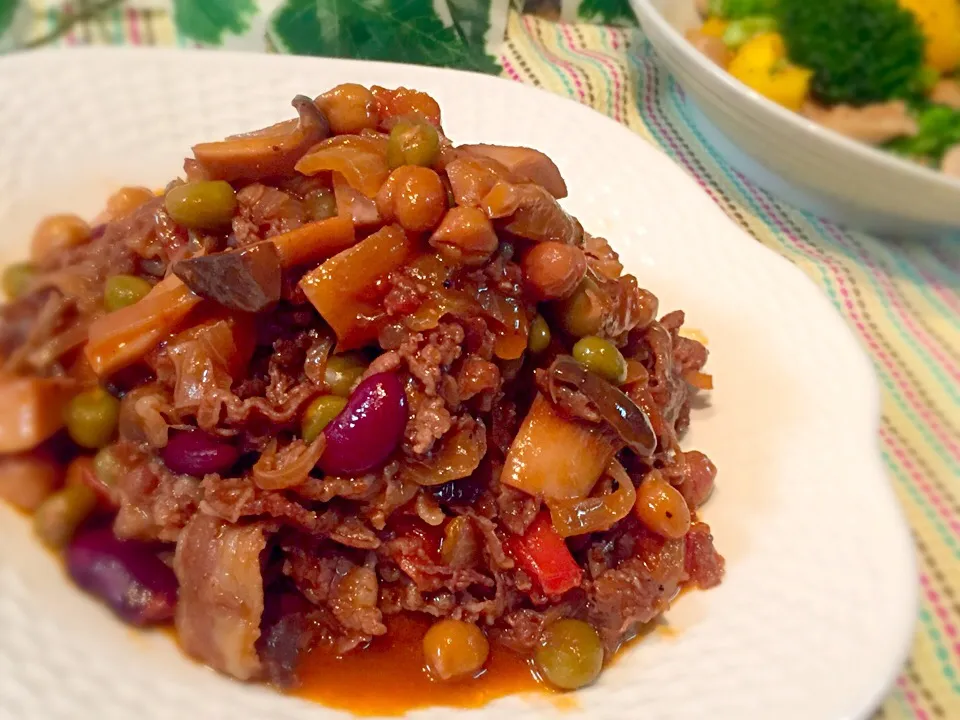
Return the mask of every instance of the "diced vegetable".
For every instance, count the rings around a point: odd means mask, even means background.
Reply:
[[[49,438],[63,426],[65,408],[73,392],[73,384],[62,380],[33,377],[0,377],[0,407],[5,409],[0,415],[0,453],[14,453],[32,449]]]
[[[47,498],[36,510],[33,520],[34,530],[44,544],[53,549],[60,549],[67,545],[79,526],[90,516],[97,504],[97,497],[93,490],[84,485],[70,484]]]
[[[354,245],[356,241],[353,223],[349,217],[337,217],[334,208],[333,217],[306,224],[296,229],[274,237],[269,240],[276,248],[279,254],[281,265],[286,268],[325,260]],[[326,196],[333,200],[332,194]]]
[[[439,154],[439,136],[435,127],[428,122],[416,119],[410,120],[403,119],[399,121],[391,130],[388,142],[387,157],[390,168],[394,169],[404,165],[412,165],[428,167],[435,163]]]
[[[94,225],[105,224],[114,220],[124,217],[157,196],[147,187],[133,186],[126,186],[113,193],[108,199],[104,211],[100,213],[94,221]]]
[[[71,578],[82,588],[104,602],[127,623],[139,626],[151,625],[172,620],[177,597],[177,581],[172,569],[160,559],[148,545],[139,542],[119,540],[109,527],[82,531],[69,543],[66,553],[66,565]]]
[[[780,35],[773,32],[766,32],[755,36],[741,46],[729,64],[728,71],[743,83],[775,102],[795,111],[799,110],[809,94],[810,83],[813,76],[812,71],[787,63],[786,49]]]
[[[549,513],[541,512],[529,527],[523,536],[512,536],[505,542],[505,547],[517,563],[541,588],[548,595],[560,595],[580,585],[582,581],[583,571],[577,564],[565,542],[552,526]]]
[[[691,523],[691,513],[683,495],[667,481],[663,477],[658,471],[652,470],[643,480],[637,490],[635,510],[637,517],[653,532],[670,539],[682,538],[689,530]]]
[[[401,87],[393,90],[374,85],[371,89],[379,104],[381,125],[393,118],[419,116],[437,128],[441,127],[441,111],[438,102],[428,94],[424,92]]]
[[[754,37],[762,33],[775,32],[777,28],[777,24],[775,18],[767,16],[752,16],[728,23],[725,31],[722,35],[723,42],[730,49],[736,50]]]
[[[191,229],[217,230],[228,227],[237,209],[236,193],[230,184],[221,180],[191,182],[174,187],[167,192],[165,199],[165,209],[174,222]]]
[[[152,288],[151,284],[142,278],[131,275],[122,274],[109,277],[105,283],[104,292],[104,306],[110,313],[133,304],[137,302],[148,294]]]
[[[370,89],[355,83],[342,83],[316,98],[315,103],[325,114],[329,121],[331,130],[337,134],[356,133],[364,129],[375,129],[379,121],[379,109],[377,100]]]
[[[634,506],[637,495],[632,481],[619,463],[614,460],[610,465],[610,473],[617,483],[617,488],[611,492],[599,497],[590,497],[582,500],[570,501],[559,501],[548,503],[553,525],[560,536],[567,537],[608,530],[617,522],[629,515]]]
[[[541,639],[541,643],[535,654],[535,661],[539,670],[550,683],[564,690],[574,690],[590,684],[597,678],[602,669],[604,654],[602,643],[596,630],[586,622],[568,618],[556,621],[547,627]]]
[[[197,295],[215,302],[228,309],[253,313],[265,311],[279,301],[282,288],[282,269],[279,251],[274,243],[265,242],[254,244],[239,250],[189,258],[173,264],[173,272]]]
[[[398,226],[386,226],[354,246],[329,259],[301,279],[300,284],[306,296],[324,319],[336,331],[339,351],[358,348],[377,337],[376,319],[383,313],[378,301],[378,281],[389,273],[407,264],[416,254],[416,242],[410,238]]]
[[[309,404],[303,414],[302,423],[302,437],[305,442],[312,443],[333,419],[339,415],[347,405],[347,398],[334,395],[324,395],[318,397]]]
[[[569,419],[559,414],[548,400],[541,395],[537,395],[509,451],[501,476],[501,482],[531,495],[553,500],[571,500],[584,498],[588,495],[602,474],[614,452],[612,441],[602,433],[600,427]]]
[[[502,164],[520,181],[532,182],[540,185],[557,199],[567,197],[567,188],[559,169],[549,157],[540,151],[525,147],[482,144],[460,146],[457,150],[490,158]]]
[[[2,279],[2,286],[5,293],[9,299],[16,299],[26,292],[36,275],[35,269],[31,263],[25,262],[8,265],[3,272]]]
[[[348,352],[340,354],[333,355],[328,358],[324,374],[324,383],[330,393],[344,398],[349,397],[355,385],[366,370],[368,362],[361,352]]]
[[[92,323],[89,330],[89,340],[85,349],[86,356],[98,376],[105,377],[139,360],[172,332],[195,306],[200,302],[201,298],[193,293],[175,275],[169,275],[159,283],[139,302],[102,317]]]
[[[955,0],[898,0],[899,5],[913,13],[925,37],[925,62],[930,67],[945,74],[955,70],[960,64],[960,4]]]
[[[337,215],[336,199],[332,188],[321,187],[308,193],[304,198],[303,202],[311,219],[315,221],[322,221]]]
[[[547,322],[542,316],[538,314],[531,323],[530,330],[528,337],[528,350],[532,353],[537,354],[544,351],[549,346],[551,339],[551,333],[550,328]]]
[[[434,623],[424,636],[423,643],[424,656],[430,671],[443,680],[471,677],[481,670],[489,655],[489,644],[483,632],[474,624],[458,620],[446,619]]]
[[[200,477],[214,473],[224,473],[235,464],[239,456],[239,451],[228,440],[210,435],[198,429],[176,431],[171,435],[168,443],[160,453],[164,463],[172,472]]]
[[[305,175],[315,175],[323,171],[333,171],[343,176],[350,186],[372,199],[389,174],[389,168],[386,155],[387,151],[385,140],[363,136],[343,135],[327,139],[317,145],[297,162],[296,170]]]
[[[298,159],[313,146],[328,136],[330,129],[326,116],[309,97],[297,95],[292,103],[299,115],[298,119],[283,122],[256,132],[230,137],[223,141],[198,144],[192,148],[197,161],[208,179],[230,180],[243,179],[253,180],[271,176],[285,175],[290,173]]]
[[[586,336],[577,341],[573,348],[573,357],[589,371],[616,385],[621,385],[626,380],[627,372],[626,360],[614,344],[608,340],[595,336]]]
[[[120,402],[101,387],[82,392],[72,398],[65,411],[65,423],[71,439],[83,448],[98,449],[109,443],[117,428]]]
[[[90,239],[90,227],[81,217],[71,214],[61,214],[45,218],[37,227],[32,238],[31,249],[31,259],[36,262],[40,262],[51,253],[59,250],[84,244]]]
[[[324,430],[328,446],[317,465],[326,473],[333,475],[357,475],[382,465],[399,446],[407,420],[407,404],[403,387],[396,373],[385,372],[373,375],[362,382],[351,395],[344,410],[334,418]]]

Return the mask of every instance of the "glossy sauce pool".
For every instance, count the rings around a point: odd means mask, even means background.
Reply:
[[[446,682],[433,679],[425,668],[422,647],[422,638],[431,624],[430,619],[409,615],[398,615],[387,620],[388,633],[373,640],[366,648],[338,657],[328,648],[319,648],[309,653],[298,670],[303,684],[292,693],[332,708],[346,710],[358,715],[401,715],[409,710],[431,706],[479,707],[502,696],[531,691],[556,695],[536,678],[531,663],[502,646],[491,643],[490,656],[484,672],[478,677]]]

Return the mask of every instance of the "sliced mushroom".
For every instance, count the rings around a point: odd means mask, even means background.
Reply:
[[[272,242],[261,242],[238,251],[220,253],[183,260],[173,265],[173,272],[198,296],[212,300],[227,308],[248,312],[260,312],[280,300],[282,275],[279,251]]]
[[[657,439],[648,416],[636,403],[620,390],[596,375],[591,373],[570,356],[559,356],[548,369],[548,388],[552,397],[558,387],[571,387],[583,394],[593,404],[599,417],[607,423],[627,446],[640,456],[651,456],[657,447]]]
[[[193,174],[202,174],[205,178],[232,181],[240,179],[253,180],[292,173],[296,162],[312,147],[330,135],[329,123],[325,115],[308,96],[297,95],[291,103],[299,115],[299,119],[282,122],[256,132],[229,137],[222,141],[197,144],[193,148],[196,162],[186,161]]]
[[[462,145],[458,150],[496,160],[520,180],[539,184],[557,199],[567,197],[567,187],[557,166],[547,155],[535,149],[519,146],[508,146],[486,144]]]

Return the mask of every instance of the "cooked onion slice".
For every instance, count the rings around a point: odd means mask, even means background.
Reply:
[[[612,459],[605,472],[617,482],[617,487],[611,492],[598,497],[592,497],[570,502],[547,502],[553,525],[560,536],[566,537],[607,530],[630,513],[636,501],[636,490],[632,481],[624,469],[616,459]]]

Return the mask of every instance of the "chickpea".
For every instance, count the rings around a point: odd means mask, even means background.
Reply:
[[[444,680],[472,676],[482,668],[489,654],[489,643],[481,630],[474,624],[462,621],[446,619],[435,623],[427,632],[423,640],[424,654],[431,671]]]
[[[443,256],[466,265],[476,266],[484,264],[498,247],[498,238],[491,222],[481,210],[471,207],[453,207],[446,214],[429,240],[430,245],[439,250]]]
[[[414,166],[402,166],[394,171],[381,188],[376,198],[377,206],[382,218],[389,220],[395,220],[406,230],[416,232],[431,230],[439,224],[447,208],[446,191],[438,174],[429,168]]]
[[[131,186],[122,188],[113,194],[107,201],[105,211],[98,219],[102,222],[108,222],[127,215],[150,200],[156,197],[153,191],[144,187]]]
[[[681,493],[662,477],[658,471],[652,470],[643,480],[637,490],[636,502],[634,509],[636,515],[646,527],[661,536],[670,539],[682,538],[689,530],[691,523],[691,517],[689,508]]]
[[[579,247],[559,242],[549,241],[536,244],[524,257],[522,267],[525,282],[529,290],[540,300],[562,299],[571,295],[583,279],[587,268],[585,255]]]
[[[34,261],[41,261],[50,253],[67,248],[81,245],[89,240],[91,230],[88,224],[80,217],[70,214],[60,214],[51,216],[43,220],[36,229],[32,239],[31,256]]]
[[[326,115],[332,132],[336,134],[356,133],[364,129],[375,129],[379,122],[379,112],[377,100],[370,91],[361,85],[353,83],[344,83],[316,98],[315,102]]]
[[[52,493],[63,483],[63,468],[51,458],[39,453],[0,456],[0,497],[25,511],[33,511]]]

